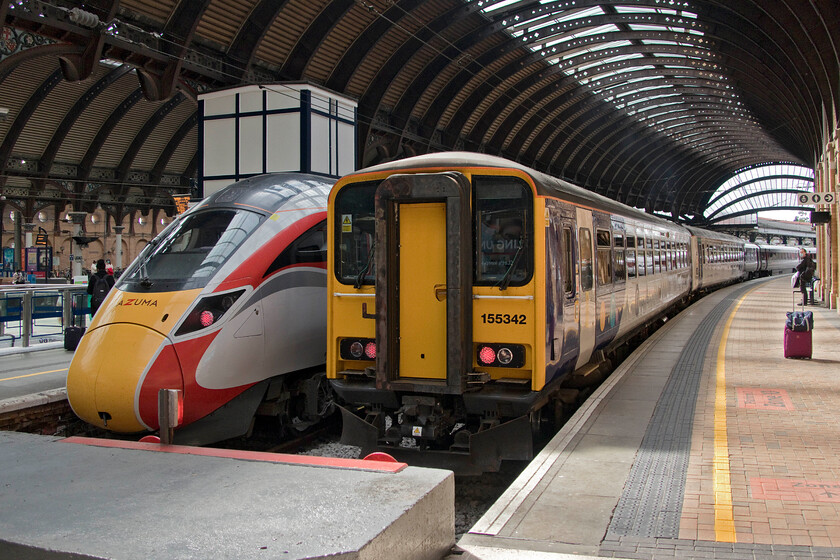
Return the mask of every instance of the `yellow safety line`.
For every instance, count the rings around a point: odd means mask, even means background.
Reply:
[[[0,382],[30,377],[40,375],[59,372],[68,371],[69,368],[65,368],[63,369],[53,370],[35,373],[0,379]]]
[[[713,471],[715,523],[715,540],[722,542],[737,542],[734,521],[731,486],[726,414],[726,385],[725,362],[726,345],[731,325],[740,306],[746,298],[757,286],[742,296],[731,313],[723,329],[716,364],[716,378],[714,420],[714,448]]]

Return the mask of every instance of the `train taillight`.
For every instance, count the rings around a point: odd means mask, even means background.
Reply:
[[[376,360],[377,350],[375,340],[364,338],[345,338],[340,341],[339,353],[341,358],[347,360]]]
[[[525,364],[525,350],[524,346],[516,344],[483,343],[477,345],[477,362],[479,366],[488,367],[522,368]]]

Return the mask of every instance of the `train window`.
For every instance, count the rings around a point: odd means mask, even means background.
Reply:
[[[649,250],[646,253],[646,275],[650,275],[654,274],[655,267],[654,266],[654,260],[653,251]]]
[[[573,296],[575,287],[574,261],[572,232],[569,227],[563,228],[562,239],[562,250],[564,255],[563,268],[563,277],[564,291],[567,297]]]
[[[347,186],[337,193],[335,204],[335,239],[334,264],[337,278],[341,283],[359,285],[365,284],[373,284],[375,267],[374,258],[375,221],[374,216],[374,197],[378,182],[366,182]]]
[[[628,249],[632,249],[636,247],[636,240],[635,236],[631,235],[628,235],[626,241],[626,245]]]
[[[628,248],[626,251],[625,260],[626,264],[627,278],[636,278],[636,253],[635,249]],[[628,239],[628,245],[629,243],[629,237]]]
[[[662,264],[663,252],[655,249],[653,252],[654,262],[654,273],[662,273]]]
[[[596,232],[597,262],[596,260],[597,274],[597,279],[598,285],[603,285],[612,283],[612,271],[611,236],[609,230],[601,230],[599,228]]]
[[[216,272],[259,225],[263,219],[262,215],[246,210],[212,209],[197,212],[186,217],[162,236],[153,241],[124,275],[125,282],[143,282],[148,291],[170,291],[174,289],[192,289],[204,287]]]
[[[644,239],[639,238],[639,249],[636,253],[636,273],[640,276],[644,276],[647,269],[645,261]]]
[[[511,177],[473,177],[475,232],[475,245],[479,250],[475,253],[474,280],[475,285],[506,285],[521,286],[530,281],[532,266],[532,249],[530,241],[530,233],[532,218],[530,189],[521,180]]]
[[[322,221],[306,232],[281,252],[268,268],[264,275],[266,277],[278,270],[295,264],[314,263],[326,263],[327,248],[326,227],[326,221]]]
[[[591,231],[587,228],[579,228],[579,243],[581,290],[585,292],[591,290],[593,286],[592,246]]]
[[[614,266],[615,282],[624,282],[626,277],[626,265],[625,261],[624,238],[619,234],[614,234],[614,251],[613,255],[614,259]]]

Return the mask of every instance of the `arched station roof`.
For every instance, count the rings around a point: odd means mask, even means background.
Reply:
[[[3,39],[0,43],[0,108],[9,109],[0,126],[0,185],[6,201],[31,216],[41,207],[72,202],[78,210],[89,210],[98,203],[117,219],[132,211],[171,207],[170,194],[186,190],[197,170],[196,94],[213,89],[251,83],[306,81],[358,100],[359,167],[429,151],[464,149],[504,156],[636,207],[674,216],[702,215],[719,187],[742,170],[773,163],[814,167],[837,122],[840,103],[840,4],[835,0],[98,0],[84,2],[17,0],[0,5]]]

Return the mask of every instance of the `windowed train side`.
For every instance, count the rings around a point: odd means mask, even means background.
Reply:
[[[253,177],[223,188],[180,217],[150,243],[120,278],[91,322],[72,360],[67,379],[68,399],[76,415],[91,424],[116,432],[132,433],[159,429],[157,413],[158,391],[162,388],[181,390],[183,410],[182,426],[175,430],[175,443],[206,444],[247,433],[258,406],[268,399],[272,412],[299,428],[313,424],[326,409],[316,405],[323,388],[326,250],[325,207],[332,180],[304,174],[274,174]]]
[[[329,247],[327,375],[342,405],[343,441],[362,447],[364,452],[383,450],[421,464],[424,456],[443,456],[461,472],[496,470],[503,459],[530,459],[533,453],[531,430],[581,384],[603,372],[608,354],[694,292],[741,280],[747,274],[745,242],[734,237],[681,226],[633,209],[570,184],[500,158],[468,153],[443,153],[410,158],[362,170],[341,179],[331,191],[328,214]]]

